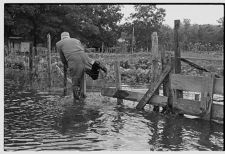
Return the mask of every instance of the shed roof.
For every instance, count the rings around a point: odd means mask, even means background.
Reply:
[[[22,39],[22,37],[7,37],[10,39]]]

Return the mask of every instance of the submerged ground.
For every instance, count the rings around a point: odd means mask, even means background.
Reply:
[[[70,95],[65,98],[58,94],[50,93],[45,93],[33,90],[28,90],[25,86],[18,82],[5,78],[4,85],[4,150],[7,151],[32,150],[38,151],[45,150],[78,150],[83,151],[106,150],[127,150],[131,151],[138,150],[144,151],[148,150],[159,151],[173,151],[200,150],[219,151],[223,150],[224,141],[223,137],[224,133],[222,124],[196,119],[171,115],[164,115],[164,114],[146,111],[137,111],[135,108],[136,102],[126,102],[122,105],[117,105],[116,100],[103,97],[97,92],[89,92],[88,97],[84,103],[73,105]]]

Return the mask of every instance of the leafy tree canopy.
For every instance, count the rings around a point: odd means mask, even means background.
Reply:
[[[151,45],[151,36],[152,32],[156,31],[158,32],[166,14],[165,15],[165,10],[161,8],[157,8],[157,6],[155,5],[136,5],[134,7],[135,9],[135,13],[132,13],[130,16],[131,21],[132,19],[132,24],[126,23],[124,26],[124,30],[125,30],[129,33],[131,33],[132,29],[133,26],[134,28],[134,33],[136,40],[136,45],[139,49],[141,47],[150,49]]]
[[[46,42],[46,36],[49,32],[51,34],[53,43],[60,39],[60,33],[64,31],[70,32],[71,36],[78,38],[86,44],[91,47],[100,47],[103,41],[107,46],[113,46],[118,38],[116,31],[119,29],[117,23],[121,20],[123,16],[120,12],[121,6],[119,5],[82,5],[76,4],[72,5],[56,4],[49,5],[43,4],[5,4],[4,17],[5,34],[5,38],[12,36],[22,36],[28,40],[33,40],[34,44]]]

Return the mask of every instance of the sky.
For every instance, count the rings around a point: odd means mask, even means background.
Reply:
[[[218,25],[218,24],[217,20],[222,17],[224,16],[224,9],[223,5],[157,5],[158,8],[164,8],[166,11],[165,21],[162,23],[168,25],[171,27],[175,26],[174,25],[174,20],[178,20],[178,19],[182,22],[184,18],[189,19],[191,20],[191,24],[209,24]],[[124,15],[124,17],[121,22],[122,25],[125,21],[125,17],[126,19],[128,17],[130,13],[134,13],[134,10],[133,5],[124,5],[124,6],[121,11]]]

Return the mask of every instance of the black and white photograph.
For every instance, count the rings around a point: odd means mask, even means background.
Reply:
[[[4,26],[2,36],[2,66],[1,70],[3,95],[2,102],[2,152],[15,152],[52,151],[57,152],[68,151],[72,152],[115,151],[150,152],[169,151],[224,151],[224,3],[154,3],[149,2],[103,3],[75,3],[58,2],[50,3],[45,2],[25,3],[4,1],[2,14]]]

